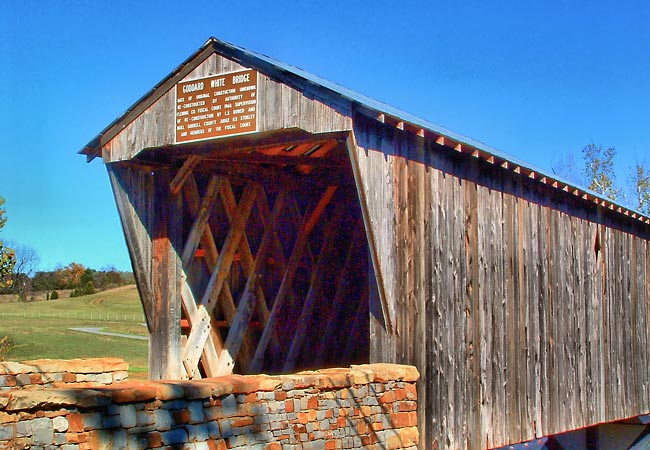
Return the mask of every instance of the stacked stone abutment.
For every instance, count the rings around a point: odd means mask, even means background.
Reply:
[[[126,380],[128,376],[128,365],[124,360],[117,358],[85,358],[83,359],[59,360],[45,359],[26,361],[21,363],[13,362],[0,362],[0,392],[21,389],[44,387],[71,387],[86,383],[108,385],[120,381]]]
[[[12,390],[0,394],[0,448],[87,449],[145,449],[154,448],[177,449],[348,449],[357,448],[380,449],[416,449],[418,440],[416,380],[420,377],[415,367],[383,364],[371,364],[342,369],[327,369],[280,376],[230,376],[191,381],[125,381],[106,386]]]

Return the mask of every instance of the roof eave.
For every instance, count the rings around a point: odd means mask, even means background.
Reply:
[[[550,174],[492,147],[415,116],[316,76],[303,70],[258,53],[252,52],[241,47],[210,37],[204,44],[173,71],[138,100],[78,152],[87,156],[88,163],[101,154],[101,148],[122,129],[209,56],[215,52],[248,66],[253,66],[271,76],[278,76],[301,87],[330,94],[367,116],[391,122],[403,129],[407,128],[422,136],[427,134],[443,145],[492,163],[498,162],[502,167],[535,179],[598,205],[650,225],[650,217],[637,210],[625,207],[589,189],[578,187],[573,183],[554,174]]]

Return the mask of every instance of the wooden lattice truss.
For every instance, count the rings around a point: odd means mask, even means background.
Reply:
[[[308,139],[217,152],[207,149],[193,154],[179,153],[163,162],[176,168],[169,184],[170,196],[183,199],[183,246],[177,250],[182,260],[182,298],[181,342],[182,376],[197,378],[232,373],[285,372],[298,369],[368,360],[368,252],[357,196],[348,162],[340,140],[330,138],[318,140]]]

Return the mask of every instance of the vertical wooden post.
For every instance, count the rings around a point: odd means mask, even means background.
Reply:
[[[153,315],[150,319],[152,327],[149,343],[149,375],[151,379],[179,379],[182,375],[180,348],[180,324],[181,306],[180,302],[182,263],[179,255],[182,251],[182,223],[182,196],[171,196],[169,189],[170,180],[169,173],[164,170],[154,173],[154,219],[152,237],[152,271],[151,275],[153,291]]]

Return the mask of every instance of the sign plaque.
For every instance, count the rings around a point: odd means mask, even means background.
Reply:
[[[176,122],[175,143],[181,143],[253,132],[257,131],[257,70],[245,70],[181,82],[176,85]]]

